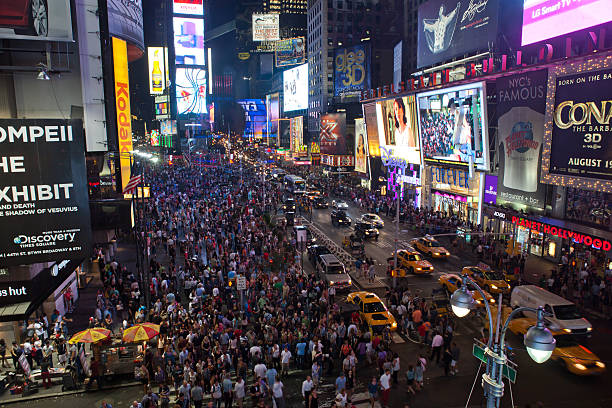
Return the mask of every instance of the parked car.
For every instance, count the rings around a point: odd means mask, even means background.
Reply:
[[[350,226],[351,224],[351,220],[349,216],[347,215],[345,211],[341,210],[332,210],[331,215],[330,213],[332,225],[337,226]]]

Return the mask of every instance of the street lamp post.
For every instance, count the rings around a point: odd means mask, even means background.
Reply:
[[[537,308],[521,307],[513,310],[501,326],[500,312],[494,329],[491,310],[484,292],[471,278],[464,274],[462,278],[462,286],[453,293],[450,300],[453,313],[459,317],[464,317],[476,306],[472,293],[466,288],[469,283],[481,294],[485,306],[489,323],[489,333],[487,345],[485,349],[485,355],[487,359],[486,370],[482,377],[482,383],[487,401],[487,408],[498,408],[504,391],[503,377],[503,369],[507,362],[507,358],[504,352],[505,344],[505,335],[511,320],[520,313],[526,311],[535,312],[537,317],[537,323],[527,331],[524,341],[529,356],[537,363],[543,363],[549,359],[555,347],[556,341],[548,329],[544,327],[543,319],[546,314],[541,306]],[[501,313],[501,294],[498,308]],[[495,336],[492,335],[495,329]]]

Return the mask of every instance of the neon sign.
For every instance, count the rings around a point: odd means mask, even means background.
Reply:
[[[405,171],[408,166],[408,162],[404,159],[393,156],[392,150],[382,146],[380,147],[381,153],[381,159],[384,166],[388,167],[387,190],[394,192],[394,199],[403,199],[404,193],[403,180],[405,176]]]

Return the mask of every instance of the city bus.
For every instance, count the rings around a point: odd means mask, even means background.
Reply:
[[[296,195],[305,193],[306,189],[306,184],[305,180],[300,177],[292,175],[286,175],[284,180],[285,182],[285,189],[289,192]]]

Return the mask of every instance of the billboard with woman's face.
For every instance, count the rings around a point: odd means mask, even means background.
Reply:
[[[355,119],[355,135],[356,139],[355,142],[355,168],[354,168],[356,172],[367,173],[368,145],[365,121],[362,117],[361,119]]]
[[[376,102],[376,112],[378,131],[379,145],[392,151],[394,156],[404,159],[408,162],[414,164],[420,164],[420,152],[417,134],[416,119],[416,103],[414,95],[409,96],[394,98]]]

